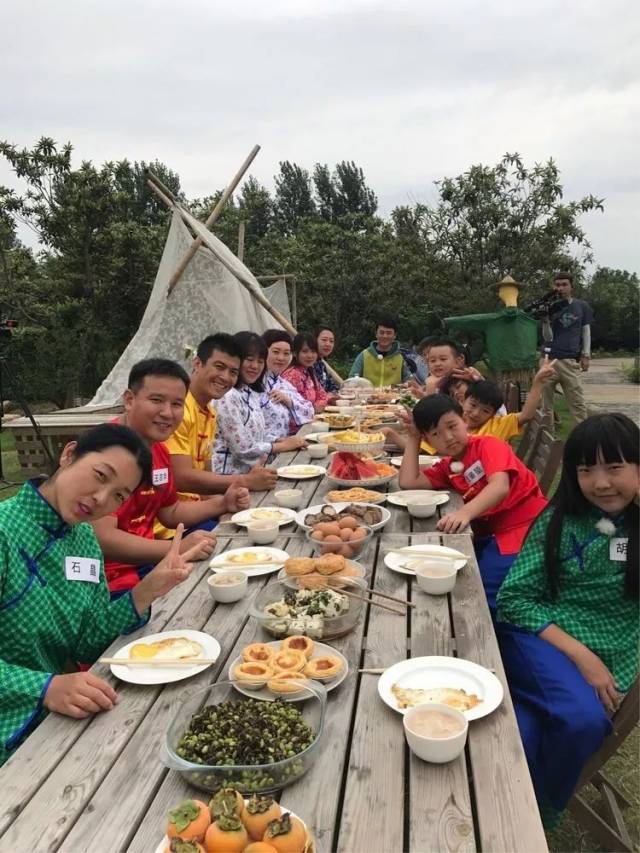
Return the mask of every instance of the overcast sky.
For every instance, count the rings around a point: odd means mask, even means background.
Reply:
[[[352,159],[362,167],[385,216],[397,204],[434,201],[433,180],[462,173],[473,163],[495,164],[504,152],[520,151],[529,165],[553,157],[560,167],[567,200],[591,193],[605,197],[605,212],[583,217],[598,264],[640,271],[640,4],[635,0],[438,0],[251,0],[37,0],[2,0],[0,7],[0,138],[29,147],[43,134],[74,145],[76,165],[83,159],[162,160],[179,174],[187,197],[204,196],[225,185],[255,142],[263,146],[251,172],[271,189],[279,161],[289,159],[311,169],[315,163]],[[0,184],[19,186],[5,163],[1,162]]]

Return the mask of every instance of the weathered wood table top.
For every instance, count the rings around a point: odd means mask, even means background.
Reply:
[[[350,671],[344,682],[329,695],[324,735],[314,765],[300,781],[283,790],[282,803],[308,822],[321,852],[382,853],[401,851],[546,851],[547,847],[469,534],[443,536],[435,532],[436,518],[415,521],[406,510],[388,505],[393,517],[358,559],[367,567],[369,582],[382,592],[411,599],[418,607],[401,616],[370,606],[354,631],[332,644],[348,658]],[[197,795],[176,772],[167,770],[159,759],[167,725],[182,691],[227,678],[228,664],[248,642],[271,640],[248,616],[250,602],[273,576],[251,579],[249,595],[235,604],[215,604],[207,591],[208,564],[200,563],[187,581],[154,606],[151,621],[135,636],[186,628],[208,632],[219,641],[223,651],[216,664],[189,680],[161,686],[138,686],[118,681],[103,664],[92,670],[115,686],[120,700],[113,710],[80,722],[52,713],[0,770],[0,851],[36,851],[153,853],[162,838],[168,810],[187,796]],[[417,760],[406,747],[401,716],[386,706],[377,695],[377,675],[359,674],[357,669],[386,667],[405,658],[424,655],[457,655],[492,669],[505,687],[505,699],[495,712],[470,724],[466,752],[451,764],[435,765]],[[470,558],[450,596],[426,596],[408,576],[394,573],[383,565],[384,548],[426,541],[442,542],[465,552]],[[333,486],[325,478],[301,481],[306,505],[318,504]],[[287,527],[273,546],[284,548],[292,555],[310,553],[298,530]],[[303,452],[280,455],[276,464],[317,462]],[[236,533],[233,538],[220,538],[217,550],[245,545],[247,540]],[[270,503],[268,492],[253,495],[254,505]],[[456,506],[459,499],[454,493],[445,508]],[[124,644],[121,637],[111,646],[110,653]],[[280,479],[279,490],[295,484]]]

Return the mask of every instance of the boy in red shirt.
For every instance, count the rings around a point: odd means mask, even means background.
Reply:
[[[462,495],[464,506],[444,516],[438,523],[438,529],[446,533],[459,533],[471,526],[475,534],[474,545],[490,609],[494,611],[497,592],[512,563],[520,550],[530,525],[547,504],[534,475],[517,457],[507,443],[491,436],[469,436],[459,402],[439,393],[419,401],[413,409],[414,428],[410,431],[399,474],[399,482],[402,489],[454,489]],[[435,465],[421,472],[418,463],[421,439],[426,440],[443,459]]]
[[[152,483],[142,483],[114,513],[95,522],[94,529],[105,557],[105,570],[112,598],[129,590],[165,556],[170,552],[171,540],[154,539],[154,523],[157,517],[164,526],[173,530],[181,523],[188,529],[227,512],[235,512],[249,506],[249,491],[233,483],[224,494],[195,502],[179,501],[174,482],[170,455],[164,443],[182,421],[185,398],[189,387],[189,377],[179,364],[169,360],[152,358],[136,363],[130,372],[128,387],[123,396],[125,413],[117,420],[135,431],[149,444],[152,455]],[[191,555],[191,560],[203,560],[212,553],[216,542],[215,534],[206,530],[196,529],[184,536],[181,543],[181,554],[199,543],[201,548]]]

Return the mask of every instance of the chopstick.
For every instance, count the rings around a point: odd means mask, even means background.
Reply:
[[[452,553],[448,554],[444,554],[440,551],[430,550],[414,550],[422,546],[405,546],[400,548],[390,549],[385,552],[387,554],[395,554],[410,557],[427,557],[436,560],[448,560],[469,559],[466,555],[451,548]],[[439,548],[442,546],[434,546]],[[423,547],[428,548],[428,546]]]
[[[363,668],[358,670],[358,673],[365,674],[377,674],[377,675],[385,673],[385,668]]]
[[[352,598],[363,601],[372,605],[399,615],[405,615],[404,611],[398,610],[380,602],[377,602],[363,595],[359,595],[353,591],[347,590],[342,587],[339,588],[340,593]]]
[[[217,659],[205,658],[162,659],[158,658],[142,659],[114,658],[100,658],[99,662],[104,664],[128,666],[133,665],[157,666],[184,665],[206,665],[215,663]]]
[[[362,592],[377,596],[406,606],[415,608],[417,605],[405,599],[389,595],[378,591],[371,587],[366,587]],[[304,578],[320,578],[326,581],[333,579],[334,581],[343,580],[347,582],[352,579],[349,577],[341,577],[338,573],[334,576],[330,575],[329,576],[318,573],[309,573],[309,574],[298,576],[287,576],[287,579]],[[342,586],[338,587],[340,591],[344,591]],[[326,586],[332,586],[328,582]]]

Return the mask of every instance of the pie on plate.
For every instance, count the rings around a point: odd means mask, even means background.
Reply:
[[[477,695],[468,693],[462,689],[441,687],[429,689],[411,688],[403,688],[396,684],[392,684],[391,691],[397,702],[398,708],[402,710],[427,703],[436,703],[445,704],[463,712],[468,711],[479,705],[482,701]]]

